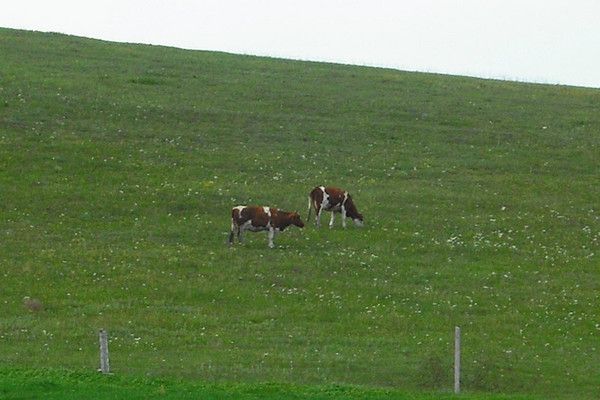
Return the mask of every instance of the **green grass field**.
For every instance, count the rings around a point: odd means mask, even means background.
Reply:
[[[452,387],[453,330],[461,325],[463,340],[463,391],[476,395],[523,395],[534,398],[595,399],[600,395],[600,90],[504,82],[339,65],[302,62],[106,42],[59,35],[0,29],[0,366],[19,382],[40,373],[49,385],[65,385],[56,371],[69,370],[64,382],[98,382],[98,329],[109,330],[113,379],[182,380],[183,387],[256,388],[273,381],[305,398],[305,390],[366,388],[357,396],[376,397],[388,393],[449,393]],[[307,192],[321,183],[349,189],[366,220],[366,228],[315,228],[313,220],[302,230],[293,227],[276,238],[276,249],[268,249],[266,234],[248,234],[244,245],[226,246],[231,206],[242,204],[269,205],[307,215]],[[40,302],[27,305],[25,295]]]
[[[529,396],[515,396],[482,394],[452,395],[448,393],[413,393],[390,389],[334,385],[306,386],[301,385],[265,383],[257,384],[195,383],[178,379],[164,379],[136,377],[104,376],[88,372],[84,373],[61,369],[56,370],[6,369],[0,368],[0,395],[2,399],[44,398],[49,400],[58,399],[113,399],[117,398],[136,399],[172,399],[281,400],[285,399],[310,400],[454,400],[531,400]]]

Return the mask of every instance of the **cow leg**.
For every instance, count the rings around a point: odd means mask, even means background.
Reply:
[[[269,241],[268,245],[270,248],[274,248],[274,245],[273,240],[275,235],[275,231],[273,228],[269,228],[268,235],[268,241]]]
[[[234,241],[234,234],[237,229],[238,235],[238,240],[239,238],[239,227],[232,221],[231,228],[228,241],[229,245],[232,245]]]
[[[346,227],[346,210],[344,206],[342,204],[341,209],[341,211],[342,225],[345,230]]]
[[[331,217],[329,225],[330,230],[332,228],[333,228],[335,216],[335,212],[333,210],[331,213]]]
[[[316,225],[318,229],[320,227],[320,223],[321,215],[323,210],[320,206],[317,211],[316,220]]]
[[[238,226],[237,231],[238,242],[243,243],[244,235],[243,236],[244,230],[244,228],[242,226]]]

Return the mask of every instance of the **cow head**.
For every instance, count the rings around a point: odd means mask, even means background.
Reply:
[[[304,224],[300,217],[300,215],[296,212],[294,212],[290,214],[290,219],[292,224],[298,227],[303,228],[304,226]]]
[[[353,220],[356,226],[361,227],[365,226],[364,225],[364,222],[363,215],[359,213],[358,212],[355,218],[353,218]]]

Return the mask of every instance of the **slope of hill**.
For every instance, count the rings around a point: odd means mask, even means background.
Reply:
[[[111,364],[116,373],[233,382],[343,383],[431,391],[451,388],[453,326],[463,328],[463,386],[466,391],[525,394],[566,398],[596,398],[599,394],[600,279],[599,266],[600,90],[513,83],[328,64],[301,62],[105,42],[66,36],[0,29],[0,263],[2,267],[2,300],[0,304],[0,365],[94,370],[97,366],[97,330],[105,327],[111,334]],[[277,249],[267,249],[265,234],[248,234],[246,244],[226,247],[231,206],[258,203],[306,213],[307,193],[321,183],[350,189],[368,225],[364,228],[289,229],[276,238]]]
[[[123,399],[139,400],[162,399],[201,399],[238,400],[286,400],[291,398],[295,400],[386,400],[390,399],[399,400],[530,400],[535,398],[528,396],[476,393],[455,395],[450,393],[430,392],[418,392],[412,393],[390,388],[374,388],[334,384],[310,386],[294,384],[268,383],[217,383],[193,382],[172,377],[150,378],[137,376],[109,375],[61,369],[25,369],[0,367],[0,388],[3,400],[31,398],[43,398],[49,400],[82,399],[102,400]]]

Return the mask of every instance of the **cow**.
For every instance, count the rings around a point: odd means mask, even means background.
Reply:
[[[335,213],[341,213],[342,217],[342,225],[346,229],[346,217],[352,218],[356,226],[363,226],[364,222],[363,215],[359,213],[350,195],[347,191],[338,188],[332,187],[317,186],[310,192],[308,200],[308,215],[307,220],[309,220],[313,206],[316,213],[316,225],[320,228],[320,222],[321,214],[323,210],[332,212],[329,227],[332,228],[334,223],[334,217]]]
[[[268,231],[268,246],[273,249],[274,245],[273,240],[276,232],[283,232],[288,226],[293,225],[303,228],[304,224],[297,212],[286,212],[273,207],[253,206],[237,206],[232,208],[231,213],[231,229],[229,237],[229,245],[233,244],[234,240],[234,234],[236,234],[240,243],[243,241],[243,234],[246,230],[253,232]]]

